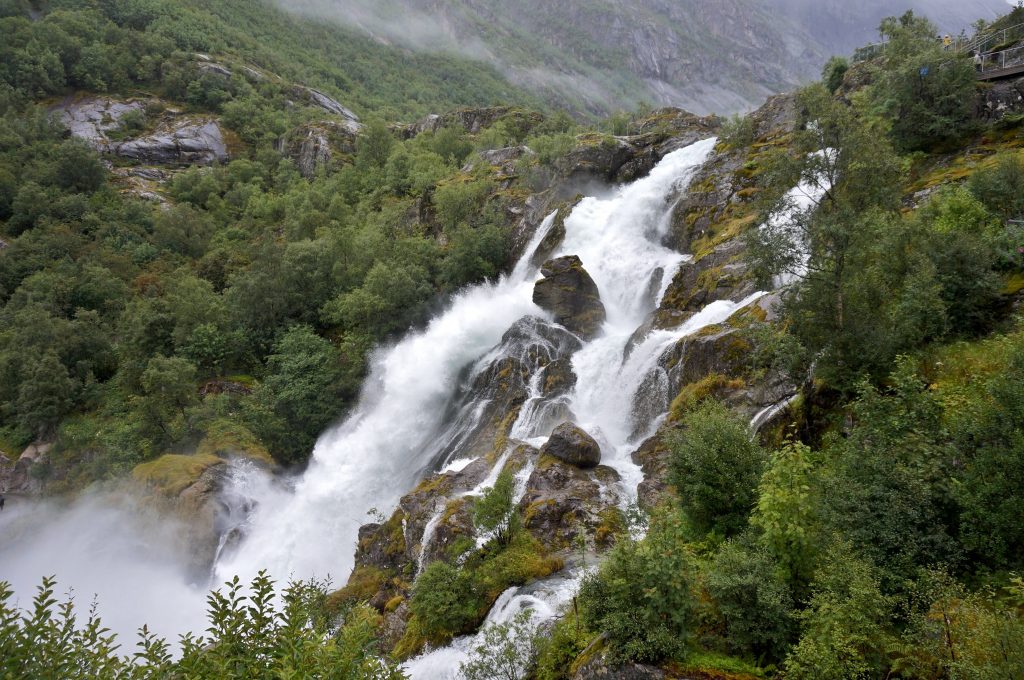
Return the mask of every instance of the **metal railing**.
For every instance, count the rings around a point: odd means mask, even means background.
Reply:
[[[981,63],[977,65],[977,69],[980,74],[988,74],[1019,66],[1024,66],[1024,46],[1019,46],[998,52],[981,55]]]
[[[954,41],[958,50],[963,51],[984,53],[993,47],[1006,44],[1013,40],[1018,40],[1024,37],[1024,23],[1020,23],[1000,30],[993,33],[982,33],[969,40],[958,40]]]

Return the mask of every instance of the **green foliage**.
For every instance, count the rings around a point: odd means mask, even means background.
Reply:
[[[164,442],[169,443],[175,441],[192,429],[187,410],[199,402],[195,367],[185,359],[174,356],[170,357],[156,356],[148,361],[140,379],[143,396],[139,408],[143,416],[146,426],[158,432]]]
[[[179,659],[174,657],[167,642],[149,632],[145,626],[140,630],[137,650],[130,656],[120,656],[118,640],[103,626],[93,606],[84,622],[77,617],[73,600],[56,601],[54,579],[44,579],[29,611],[21,612],[13,605],[11,588],[0,581],[0,672],[5,678],[42,680],[75,677],[124,680],[132,678],[187,677],[200,679],[235,678],[331,677],[346,680],[398,680],[405,677],[395,665],[377,652],[375,641],[377,614],[364,606],[351,609],[336,630],[324,616],[325,585],[316,582],[293,583],[278,597],[273,583],[265,573],[258,574],[245,595],[237,578],[227,583],[225,591],[213,591],[208,598],[208,636],[183,635]]]
[[[388,160],[394,141],[390,131],[385,123],[380,120],[373,120],[362,131],[359,137],[357,146],[358,160],[361,165],[373,167],[383,167]]]
[[[537,154],[537,159],[542,165],[550,166],[566,155],[575,148],[577,141],[575,136],[566,132],[561,133],[545,134],[530,137],[527,141],[528,147]]]
[[[65,367],[53,352],[48,352],[28,366],[18,392],[17,408],[18,421],[25,429],[34,432],[40,439],[53,432],[60,421],[71,408],[74,385]]]
[[[347,387],[344,383],[338,353],[328,340],[318,336],[308,326],[294,326],[286,332],[275,346],[274,353],[268,357],[266,375],[256,396],[259,404],[269,412],[270,419],[254,418],[253,428],[271,444],[271,449],[282,462],[296,462],[308,454],[317,435],[337,414],[337,407]]]
[[[794,626],[794,602],[787,584],[781,577],[778,563],[770,552],[750,538],[743,537],[725,542],[715,555],[705,574],[705,589],[713,604],[713,620],[721,626],[723,640],[731,653],[781,660],[787,648]]]
[[[1020,218],[1024,213],[1024,164],[1015,152],[998,155],[995,166],[979,169],[971,175],[968,182],[971,191],[989,210],[1005,219]]]
[[[882,22],[879,33],[888,40],[884,56],[884,62],[870,91],[874,104],[891,122],[890,136],[895,146],[903,151],[913,151],[954,142],[962,137],[969,128],[974,114],[975,73],[970,59],[966,54],[946,51],[935,41],[936,29],[931,22],[908,11],[899,18],[891,17]]]
[[[756,129],[754,121],[750,116],[743,116],[735,114],[723,123],[719,136],[720,140],[733,149],[740,149],[749,147],[755,141]]]
[[[989,329],[995,318],[1000,281],[994,270],[1001,263],[999,236],[985,207],[962,189],[939,192],[918,215],[907,219],[898,210],[900,167],[892,150],[858,111],[815,86],[800,94],[809,121],[815,121],[795,139],[798,158],[782,158],[766,176],[766,198],[769,208],[766,226],[748,233],[749,260],[763,278],[781,274],[795,280],[785,297],[785,311],[793,335],[808,354],[817,357],[817,374],[835,387],[851,393],[864,373],[881,381],[897,355],[952,334],[972,335]],[[788,192],[798,180],[821,196],[807,206],[795,204]]]
[[[870,563],[853,554],[849,545],[838,544],[829,549],[812,585],[812,595],[807,609],[800,613],[801,631],[800,640],[786,659],[786,677],[796,679],[845,680],[851,678],[883,676],[887,625],[890,614],[891,601],[882,594]]]
[[[486,197],[493,191],[492,183],[487,179],[463,182],[459,181],[450,182],[438,187],[434,197],[434,203],[437,209],[439,220],[446,229],[454,229],[459,225],[469,221],[471,217],[477,214]]]
[[[678,492],[680,504],[696,530],[704,534],[711,532],[727,537],[740,532],[756,502],[756,486],[765,464],[766,454],[756,442],[751,440],[747,425],[722,404],[712,401],[705,401],[683,417],[683,431],[669,439],[671,480]]]
[[[500,546],[507,546],[512,540],[516,531],[520,528],[520,518],[518,510],[515,506],[515,478],[507,468],[499,474],[493,486],[485,489],[473,505],[473,522],[478,535],[493,537]]]
[[[424,635],[433,642],[441,643],[460,633],[468,632],[478,621],[481,599],[471,575],[466,571],[439,561],[430,564],[417,578],[409,604],[412,612],[419,624]]]
[[[849,68],[849,63],[846,58],[839,56],[833,56],[826,62],[822,72],[822,82],[830,93],[835,93],[841,87],[845,75]]]
[[[852,542],[858,553],[871,559],[878,568],[878,576],[889,592],[902,590],[903,583],[914,578],[920,565],[955,565],[960,557],[958,547],[953,538],[954,531],[948,481],[955,454],[944,445],[938,405],[916,375],[911,361],[902,361],[890,377],[890,393],[884,396],[867,385],[853,406],[855,425],[846,438],[832,443],[827,454],[834,462],[829,479],[825,480],[826,506],[826,523],[833,532]]]
[[[481,643],[473,648],[467,661],[460,663],[460,676],[466,680],[524,680],[537,655],[537,642],[531,619],[534,613],[530,610],[525,610],[520,612],[508,622],[492,624],[483,629],[483,638]]]
[[[760,482],[756,509],[750,523],[761,531],[761,540],[776,558],[786,579],[797,589],[809,582],[817,559],[817,553],[820,548],[820,491],[814,468],[814,457],[809,447],[797,442],[789,442],[782,448],[772,453],[770,462]]]
[[[586,577],[580,591],[579,600],[584,624],[588,629],[606,632],[610,655],[613,661],[656,661],[683,657],[694,621],[693,562],[684,544],[682,520],[667,512],[654,518],[647,536],[642,541],[620,540],[612,550],[595,575]]]
[[[460,167],[473,149],[473,145],[468,138],[464,130],[460,127],[446,127],[440,129],[434,134],[430,144],[434,152],[447,162],[456,167]]]
[[[960,529],[962,543],[978,560],[998,568],[1018,567],[1024,554],[1024,528],[1019,520],[1017,510],[1024,501],[1024,387],[1024,349],[1018,343],[1011,346],[1011,357],[1006,370],[981,383],[977,406],[968,406],[960,416],[957,437],[966,456],[965,468],[954,491],[963,508]]]
[[[574,598],[572,609],[561,618],[556,620],[548,629],[540,629],[537,642],[539,649],[534,674],[538,680],[569,680],[571,676],[571,668],[574,661],[587,647],[595,636],[592,632],[582,628],[576,598]]]

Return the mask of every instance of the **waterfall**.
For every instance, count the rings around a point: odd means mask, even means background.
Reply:
[[[553,214],[543,223],[511,273],[499,281],[469,288],[421,332],[413,333],[393,347],[377,351],[358,406],[346,420],[322,435],[314,450],[311,463],[289,498],[257,505],[248,535],[236,553],[216,566],[222,579],[238,574],[245,578],[264,568],[279,578],[335,575],[344,579],[352,568],[357,532],[372,507],[388,511],[418,480],[439,451],[432,445],[444,431],[444,419],[458,393],[460,375],[467,366],[480,365],[482,357],[492,358],[504,333],[525,316],[546,316],[532,301],[533,285],[539,274],[529,261],[554,220]],[[624,390],[634,392],[642,358],[634,350],[626,371],[617,370],[626,342],[655,306],[646,294],[654,271],[675,272],[684,257],[661,244],[670,222],[670,196],[677,187],[686,184],[714,147],[715,139],[707,139],[667,155],[643,180],[617,188],[609,196],[583,198],[565,221],[566,235],[556,254],[577,254],[597,284],[608,313],[603,334],[574,355],[573,367],[580,379],[571,409],[611,453],[610,462],[632,481],[638,474],[628,457],[629,418],[612,405]],[[549,432],[522,432],[520,436],[546,436]]]
[[[541,445],[560,420],[571,418],[600,441],[604,463],[618,470],[621,482],[602,489],[624,505],[634,499],[642,475],[630,456],[641,440],[656,429],[668,407],[667,377],[659,361],[681,338],[724,320],[748,301],[716,301],[678,328],[640,332],[685,257],[662,245],[671,224],[672,196],[687,184],[715,146],[711,138],[668,154],[644,179],[580,201],[565,221],[565,238],[553,255],[578,255],[598,288],[608,316],[597,338],[585,343],[557,325],[531,301],[534,283],[541,275],[531,259],[554,223],[554,213],[544,220],[512,271],[502,278],[463,290],[424,328],[373,354],[361,397],[350,415],[320,436],[306,471],[295,479],[275,480],[255,468],[235,466],[221,498],[226,504],[212,580],[215,584],[237,575],[246,580],[265,568],[277,581],[332,576],[337,585],[351,572],[358,531],[373,508],[388,513],[425,474],[441,469],[462,470],[482,454],[472,446],[501,404],[490,384],[494,369],[503,361],[520,366],[522,406],[509,439]],[[33,581],[16,584],[25,602],[37,577],[89,558],[105,540],[120,552],[93,557],[104,587],[79,580],[86,593],[100,592],[101,614],[129,612],[135,627],[147,621],[165,634],[201,629],[204,583],[188,584],[182,572],[138,559],[126,559],[119,546],[125,540],[151,543],[158,534],[118,515],[101,524],[81,513],[76,521],[57,521],[47,536],[48,553],[36,550],[41,541],[27,537],[16,547]],[[532,608],[536,624],[551,618],[572,595],[580,573],[562,575],[505,593],[488,620],[505,620],[519,608]],[[453,677],[470,641],[463,640],[409,664],[416,678]],[[542,364],[555,359],[572,364],[576,386],[552,398],[542,395]],[[139,588],[161,578],[160,598],[138,599],[134,590],[112,587],[138,572]],[[510,443],[486,478],[463,494],[477,494],[492,482],[514,448]],[[532,465],[517,474],[516,494],[523,494]]]
[[[433,444],[443,435],[444,419],[459,386],[462,371],[493,349],[512,324],[527,315],[544,315],[532,302],[533,270],[528,264],[530,256],[551,227],[555,215],[550,215],[542,224],[511,274],[496,282],[479,285],[457,295],[446,311],[433,319],[423,331],[414,332],[393,347],[377,350],[371,361],[371,371],[354,412],[340,424],[324,433],[316,444],[310,464],[289,497],[257,503],[246,539],[235,553],[215,566],[221,579],[238,574],[244,579],[265,568],[278,578],[346,577],[352,567],[357,532],[372,508],[389,510],[418,480],[436,452]]]

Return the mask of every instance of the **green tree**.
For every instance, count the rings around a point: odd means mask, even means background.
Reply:
[[[1011,347],[1010,361],[1006,370],[983,383],[976,401],[957,415],[960,423],[956,435],[959,450],[964,457],[963,470],[953,488],[962,508],[959,530],[961,541],[971,553],[973,560],[1000,568],[1020,568],[1024,563],[1024,528],[1020,520],[1019,509],[1024,503],[1024,350],[1018,342]]]
[[[948,144],[961,138],[970,128],[974,113],[974,97],[977,85],[973,65],[966,53],[945,51],[935,40],[936,28],[930,21],[909,11],[899,17],[889,17],[882,22],[879,31],[888,42],[883,56],[884,64],[869,91],[876,105],[891,121],[890,139],[897,148],[907,151],[927,149],[938,144]]]
[[[99,189],[103,184],[106,177],[106,171],[97,154],[83,143],[76,140],[68,140],[57,149],[53,163],[53,170],[56,183],[62,188],[72,191],[90,193]]]
[[[1020,218],[1024,213],[1024,164],[1016,153],[1005,153],[997,156],[995,166],[980,168],[970,176],[968,183],[971,192],[989,209],[1004,219]]]
[[[739,533],[746,525],[748,515],[756,504],[756,488],[766,461],[766,454],[752,437],[746,422],[736,416],[723,404],[707,400],[683,417],[683,431],[668,438],[670,452],[670,480],[677,489],[680,505],[695,528],[703,534],[713,532],[726,537]]]
[[[458,634],[468,632],[479,620],[481,604],[472,576],[463,570],[440,561],[434,561],[416,578],[410,603],[410,608],[426,637],[434,643],[444,642]]]
[[[267,360],[267,373],[257,391],[256,397],[273,415],[286,425],[285,429],[274,428],[275,422],[259,420],[252,425],[270,446],[272,453],[283,462],[291,463],[303,460],[309,455],[316,437],[343,409],[346,393],[338,352],[329,341],[316,335],[309,326],[294,326],[284,333]]]
[[[464,129],[453,127],[444,127],[434,133],[431,143],[434,152],[447,162],[457,167],[461,166],[473,149],[473,145],[467,138]]]
[[[66,368],[54,352],[50,351],[39,358],[27,369],[19,389],[17,406],[18,420],[23,427],[35,433],[38,438],[45,437],[53,432],[61,420],[73,406],[72,398],[75,391],[75,384],[71,379]]]
[[[833,56],[828,60],[823,68],[822,75],[822,82],[830,93],[836,93],[841,86],[845,75],[849,69],[849,64],[846,58],[839,56]]]
[[[684,528],[680,519],[670,513],[661,513],[652,520],[648,535],[641,542],[623,538],[617,543],[596,574],[585,578],[579,594],[582,621],[589,630],[603,631],[607,636],[612,661],[627,661],[654,662],[666,659],[679,659],[685,656],[687,642],[694,624],[695,606],[693,589],[694,570],[685,540]]]
[[[492,536],[499,546],[508,546],[520,526],[519,510],[515,507],[515,478],[507,468],[499,474],[493,486],[485,489],[473,505],[473,522],[479,536]]]
[[[378,168],[383,168],[389,157],[395,140],[387,126],[382,120],[377,119],[369,122],[362,130],[357,142],[357,157],[359,163]]]
[[[789,442],[782,448],[774,452],[759,484],[757,505],[750,523],[761,531],[761,540],[776,558],[783,573],[796,592],[800,593],[810,581],[820,548],[821,535],[820,518],[820,484],[815,468],[815,457],[809,447],[799,442]]]
[[[714,619],[722,625],[723,641],[731,653],[780,660],[784,655],[794,631],[794,601],[773,555],[752,537],[743,536],[723,543],[706,571],[705,587],[711,602]]]
[[[140,380],[143,393],[140,406],[143,417],[148,426],[159,431],[166,442],[175,441],[192,428],[189,420],[188,409],[198,403],[197,377],[195,367],[186,359],[175,356],[170,357],[156,356],[148,361]]]
[[[914,362],[908,359],[901,361],[889,378],[890,387],[885,394],[866,384],[851,410],[855,424],[846,438],[833,440],[826,447],[825,456],[833,462],[823,482],[823,518],[827,531],[850,542],[856,551],[876,564],[878,576],[887,592],[902,592],[921,568],[942,565],[955,566],[963,556],[954,538],[955,510],[951,502],[949,480],[957,454],[947,445],[939,406],[923,381],[916,374]]]
[[[793,334],[810,354],[817,357],[817,375],[841,390],[852,391],[865,372],[879,381],[886,375],[896,355],[945,334],[947,325],[941,262],[935,261],[926,230],[899,215],[900,167],[890,146],[849,105],[833,98],[821,86],[812,86],[800,94],[809,125],[796,136],[796,158],[784,157],[767,176],[769,214],[763,226],[748,233],[749,258],[764,279],[780,275],[789,283],[783,303]],[[799,191],[790,191],[800,181]]]
[[[453,229],[462,223],[469,221],[471,217],[481,212],[487,198],[493,190],[492,183],[486,179],[467,181],[452,181],[438,187],[434,195],[434,201],[441,223],[445,229]]]
[[[805,678],[819,680],[848,680],[852,678],[882,677],[885,666],[885,652],[889,639],[887,627],[891,614],[891,600],[882,594],[870,562],[856,556],[849,544],[836,544],[828,550],[812,585],[812,594],[808,607],[800,613],[801,638],[785,660],[786,677],[801,680]]]

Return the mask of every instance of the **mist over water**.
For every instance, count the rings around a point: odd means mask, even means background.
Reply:
[[[154,632],[173,642],[181,632],[205,629],[205,603],[209,582],[190,560],[182,526],[127,494],[105,492],[93,494],[63,508],[46,502],[24,501],[10,502],[0,514],[0,580],[11,582],[17,605],[27,610],[44,575],[57,577],[55,596],[62,601],[67,594],[73,595],[80,618],[85,616],[94,598],[104,625],[117,634],[123,652],[133,647],[138,629],[145,623]]]

